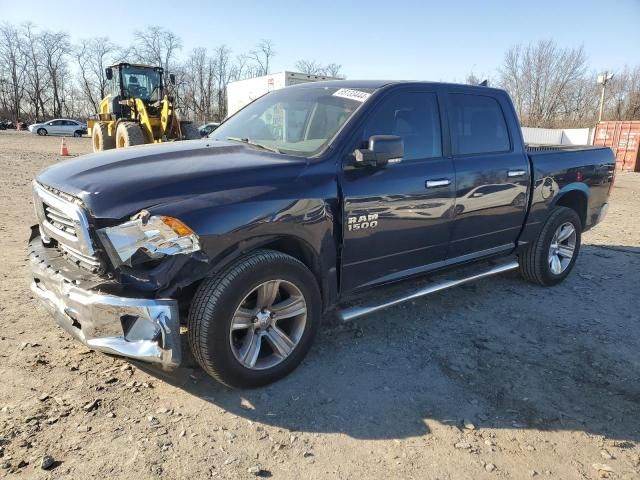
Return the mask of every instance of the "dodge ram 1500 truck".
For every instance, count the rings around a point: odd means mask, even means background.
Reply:
[[[115,150],[64,161],[41,172],[32,184],[38,224],[33,227],[28,249],[33,275],[32,289],[63,328],[92,349],[170,367],[181,364],[182,337],[203,369],[221,382],[234,387],[254,387],[272,382],[291,372],[308,352],[324,312],[332,310],[346,320],[464,282],[518,268],[524,278],[545,287],[559,283],[570,273],[578,255],[582,233],[599,222],[606,213],[615,173],[614,155],[608,148],[524,146],[516,114],[507,92],[494,88],[436,83],[364,81],[332,81],[296,86],[265,94],[231,117],[205,139]],[[445,269],[450,278],[384,301],[378,292],[368,295],[369,303],[335,309],[348,294],[419,275],[441,275]],[[464,273],[472,263],[476,273]]]

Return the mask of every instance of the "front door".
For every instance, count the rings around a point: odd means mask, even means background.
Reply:
[[[515,146],[513,131],[518,125],[508,125],[503,112],[511,106],[498,96],[456,93],[449,93],[448,98],[448,108],[453,156],[456,173],[456,191],[455,220],[448,256],[449,261],[472,259],[508,250],[514,247],[526,215],[528,186],[530,177],[528,157],[520,148]]]
[[[346,159],[340,182],[344,197],[342,271],[341,291],[345,292],[358,288],[394,280],[412,273],[420,273],[438,265],[445,260],[450,237],[454,206],[454,172],[452,160],[443,155],[440,114],[437,93],[431,89],[407,88],[390,91],[374,108],[354,138],[353,149],[364,147],[371,135],[398,135],[404,139],[404,157],[400,163],[390,164],[385,168],[354,167],[352,157]]]
[[[48,123],[46,128],[48,132],[48,134],[57,135],[62,134],[64,129],[62,120],[55,120]]]

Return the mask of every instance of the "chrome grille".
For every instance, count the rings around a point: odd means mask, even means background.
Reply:
[[[70,261],[83,268],[93,271],[100,270],[101,261],[96,257],[89,231],[89,223],[84,211],[73,197],[34,182],[33,186],[34,192],[34,202],[42,239],[45,243],[49,243],[51,239],[56,240],[60,249]]]
[[[44,204],[44,210],[45,216],[49,222],[56,228],[77,238],[77,235],[75,229],[75,224],[72,218],[66,215],[64,212],[46,204]]]

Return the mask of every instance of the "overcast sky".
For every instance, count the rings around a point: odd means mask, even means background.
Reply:
[[[116,43],[125,45],[131,41],[132,31],[146,25],[160,25],[173,31],[183,39],[183,56],[197,46],[213,47],[225,43],[237,54],[248,50],[262,38],[272,39],[277,53],[271,71],[292,70],[297,59],[305,58],[324,63],[341,63],[348,78],[408,79],[462,81],[471,70],[479,77],[493,75],[501,63],[505,50],[515,44],[551,38],[564,48],[584,45],[592,68],[618,70],[626,64],[640,65],[640,0],[534,0],[523,2],[517,0],[379,1],[323,1],[195,1],[134,0],[103,2],[67,0],[0,0],[0,20],[15,23],[30,21],[44,29],[68,31],[75,42],[94,36],[108,36]],[[91,10],[95,5],[102,5],[99,11]]]

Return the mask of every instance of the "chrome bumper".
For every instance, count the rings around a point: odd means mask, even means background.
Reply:
[[[180,365],[181,355],[178,303],[172,299],[156,299],[132,298],[102,293],[91,288],[91,280],[83,279],[77,268],[69,265],[66,259],[42,245],[41,239],[37,236],[29,242],[29,256],[33,279],[31,288],[61,327],[81,342],[93,349],[107,353],[159,364],[165,367],[174,367]]]

